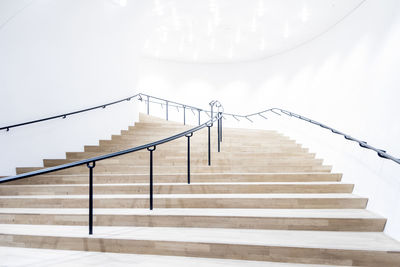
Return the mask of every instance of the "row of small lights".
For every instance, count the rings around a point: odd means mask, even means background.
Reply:
[[[207,35],[212,36],[216,29],[220,24],[222,20],[220,14],[220,10],[216,0],[209,0],[209,10],[212,18],[208,21],[207,30]],[[263,0],[259,0],[257,8],[250,24],[250,31],[256,33],[258,26],[258,18],[265,16],[265,8]],[[193,43],[194,39],[193,28],[193,20],[188,22],[189,33],[187,37],[182,37],[179,44],[178,49],[179,53],[183,53],[185,42]],[[171,9],[172,23],[175,31],[179,31],[181,28],[181,19],[178,14],[176,6],[172,6]],[[228,50],[228,58],[233,59],[234,47],[233,43],[240,43],[242,36],[242,28],[238,27],[230,47]],[[165,16],[165,9],[159,0],[154,0],[154,6],[153,13],[157,16]],[[161,43],[166,43],[168,39],[168,29],[166,26],[162,26],[157,29]],[[304,4],[299,16],[300,20],[305,24],[309,19],[310,13],[307,7]],[[289,22],[286,22],[283,30],[283,37],[286,39],[290,37],[290,29]],[[266,44],[264,36],[260,41],[258,49],[262,51],[265,50]],[[215,49],[215,37],[211,37],[209,48],[213,52]],[[193,60],[197,61],[199,54],[198,48],[196,48],[193,54]],[[148,50],[151,42],[147,39],[144,45],[144,49]],[[160,56],[160,49],[158,48],[154,53],[155,58]]]

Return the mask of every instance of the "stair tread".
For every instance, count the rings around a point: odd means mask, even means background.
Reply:
[[[283,185],[354,185],[350,183],[338,182],[312,182],[199,182],[191,182],[190,184],[182,183],[172,183],[168,182],[164,183],[153,183],[153,185],[175,185],[180,186],[201,185],[207,186],[218,185],[278,185],[276,186]],[[84,184],[30,184],[10,185],[4,184],[3,187],[61,187],[66,186],[71,187],[88,186],[88,182]],[[120,186],[142,186],[149,185],[149,183],[106,183],[104,184],[94,184],[95,187]]]
[[[0,234],[7,235],[51,236],[62,237],[89,238],[131,240],[145,240],[183,242],[231,244],[267,246],[292,247],[327,249],[354,250],[389,251],[395,253],[400,253],[400,243],[382,233],[376,232],[350,232],[278,230],[239,229],[209,228],[165,227],[124,227],[108,226],[110,227],[97,226],[92,237],[87,234],[87,227],[83,226],[35,225],[26,225],[0,224]]]
[[[154,194],[154,198],[184,198],[188,199],[193,198],[199,199],[198,198],[210,199],[219,198],[225,198],[229,199],[234,198],[242,199],[249,198],[262,198],[266,199],[273,198],[326,198],[332,199],[351,198],[364,198],[353,194],[328,193],[320,194],[313,193],[311,194],[298,194],[294,193],[286,194],[277,194],[272,194]],[[56,198],[80,198],[87,199],[88,195],[24,195],[14,195],[10,196],[0,196],[0,199],[25,198],[47,199]],[[141,198],[146,199],[150,197],[146,194],[101,194],[99,195],[95,195],[93,199],[101,199],[108,198],[112,199],[121,198]]]
[[[151,255],[116,253],[107,252],[81,251],[46,249],[25,248],[15,247],[0,247],[0,257],[4,266],[12,267],[13,266],[28,266],[32,267],[55,266],[133,266],[138,267],[161,266],[167,266],[220,267],[230,266],[235,267],[261,267],[265,266],[274,267],[319,267],[322,265],[288,263],[268,262],[241,260],[207,258],[175,256]],[[323,265],[326,267],[336,267],[333,265]]]
[[[147,215],[158,216],[163,215],[186,216],[223,216],[246,217],[283,217],[306,218],[341,218],[376,219],[384,219],[383,217],[365,209],[236,209],[232,208],[230,209],[216,208],[212,209],[208,208],[199,209],[183,208],[179,209],[175,208],[158,208],[153,210],[136,208],[120,209],[100,209],[94,209],[94,215]],[[61,214],[66,215],[77,214],[88,215],[88,209],[74,208],[64,208],[60,209],[56,208],[0,208],[0,214]]]

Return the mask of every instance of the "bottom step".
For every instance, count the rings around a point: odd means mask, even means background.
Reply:
[[[32,267],[75,266],[73,267],[86,266],[130,266],[141,267],[164,266],[218,267],[265,267],[266,265],[269,267],[321,267],[321,265],[268,262],[222,259],[208,258],[186,257],[151,255],[128,254],[120,253],[110,253],[62,250],[44,249],[18,248],[14,247],[0,247],[0,257],[2,260],[2,266],[15,267],[27,266]],[[336,267],[331,265],[323,265],[326,267]]]
[[[143,227],[94,227],[94,235],[89,236],[87,227],[79,226],[66,226],[12,225],[0,224],[0,246],[5,246],[92,251],[181,256],[249,260],[317,264],[365,266],[400,266],[400,243],[388,237],[382,233],[372,232],[348,232],[265,230],[197,228]]]

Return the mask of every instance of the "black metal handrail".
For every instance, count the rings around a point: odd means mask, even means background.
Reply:
[[[189,105],[184,104],[153,96],[142,93],[138,93],[138,94],[115,101],[92,107],[83,109],[76,111],[64,113],[57,115],[34,120],[0,127],[0,131],[3,130],[9,131],[12,128],[33,124],[37,123],[56,119],[61,118],[65,119],[69,116],[86,112],[98,109],[103,109],[110,106],[127,101],[134,99],[136,99],[140,101],[144,101],[147,105],[147,113],[149,116],[150,110],[150,103],[159,104],[162,106],[166,105],[166,119],[168,120],[168,107],[174,107],[178,109],[181,108],[184,110],[184,124],[186,124],[186,109],[191,110],[194,115],[196,110],[198,114],[198,125],[200,125],[200,113],[202,112],[206,113],[211,119],[211,116],[209,115],[210,111]]]
[[[299,119],[313,124],[329,130],[333,133],[341,135],[347,140],[353,141],[358,143],[360,147],[372,150],[376,152],[378,156],[382,158],[391,160],[399,164],[400,164],[400,158],[397,158],[389,154],[383,149],[379,149],[370,145],[365,141],[360,140],[326,125],[317,121],[313,120],[301,115],[283,109],[277,108],[272,108],[263,111],[250,114],[246,115],[241,115],[229,113],[223,113],[223,115],[232,117],[238,121],[240,121],[239,118],[243,118],[249,120],[247,121],[254,122],[249,118],[253,117],[258,116],[264,119],[268,119],[265,114],[266,113],[270,112],[275,114],[281,116],[280,112],[285,115]]]
[[[89,169],[89,234],[93,234],[93,172],[97,161],[99,161],[127,154],[146,149],[150,152],[150,210],[153,210],[153,153],[156,149],[157,146],[177,139],[183,137],[187,137],[187,180],[190,185],[190,139],[194,133],[206,127],[208,128],[208,165],[211,165],[211,148],[210,141],[211,137],[210,133],[210,129],[215,121],[218,121],[218,152],[220,152],[220,143],[222,140],[222,112],[218,112],[216,115],[206,122],[196,127],[172,136],[150,143],[132,148],[95,157],[70,163],[60,165],[12,176],[0,178],[0,183],[4,183],[45,174],[79,166],[86,164]],[[212,111],[215,104],[220,102],[216,101],[210,102],[211,109]],[[219,103],[218,108],[223,107]],[[151,96],[145,96],[149,99]],[[199,112],[204,110],[198,109]],[[141,97],[141,93],[137,95]],[[178,103],[172,102],[175,104],[180,104]],[[148,106],[150,102],[147,102]]]

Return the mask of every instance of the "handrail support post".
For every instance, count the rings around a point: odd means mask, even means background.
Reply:
[[[166,119],[168,122],[168,110],[169,104],[168,100],[166,100]]]
[[[220,152],[220,126],[221,128],[220,122],[220,118],[218,118],[217,123],[217,135],[218,141],[217,139],[218,143],[217,141],[218,145],[218,152]]]
[[[186,125],[186,107],[187,106],[183,105],[183,122],[184,120],[183,124]]]
[[[93,233],[93,170],[96,164],[94,160],[93,162],[87,163],[87,167],[89,168],[89,235],[92,235]]]
[[[187,135],[186,134],[187,140],[187,183],[190,184],[190,139],[193,135],[193,132],[191,133]]]
[[[199,108],[198,111],[198,123],[199,127],[201,124],[200,120],[201,122],[200,117],[200,112],[201,112]]]
[[[211,132],[210,128],[212,127],[212,124],[208,125],[207,124],[208,132],[208,166],[211,166]]]
[[[147,96],[147,115],[149,115],[149,111],[150,99],[149,98],[151,97]]]
[[[148,147],[147,149],[150,153],[150,186],[149,191],[150,197],[149,201],[150,205],[150,210],[153,210],[153,151],[157,150],[156,149],[156,146],[152,146],[154,147]]]

